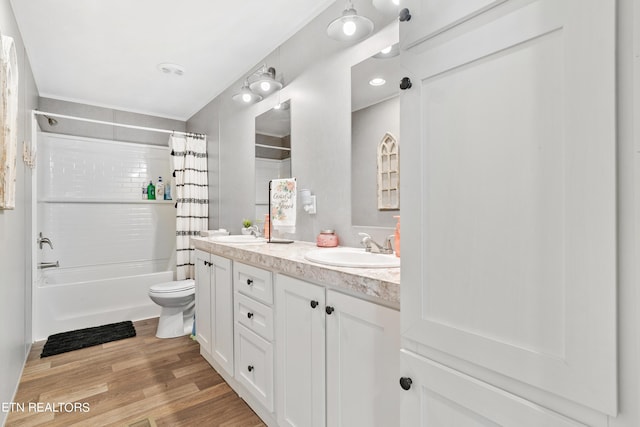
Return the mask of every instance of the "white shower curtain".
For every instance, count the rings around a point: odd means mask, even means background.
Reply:
[[[208,229],[208,198],[206,137],[188,134],[187,136],[172,135],[169,142],[174,172],[176,191],[175,197],[176,201],[176,245],[177,255],[176,260],[178,280],[194,278],[194,269],[195,253],[189,242],[191,236],[198,236],[200,231]]]

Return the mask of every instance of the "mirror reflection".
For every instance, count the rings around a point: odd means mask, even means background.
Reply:
[[[274,179],[291,177],[291,117],[290,113],[291,103],[289,100],[256,117],[255,122],[255,180],[256,184],[255,205],[255,216],[256,220],[262,220],[268,212],[268,185],[270,180]]]
[[[399,192],[400,168],[398,157],[400,144],[399,125],[399,92],[398,83],[401,78],[397,43],[351,68],[352,104],[351,112],[352,135],[352,225],[359,226],[393,227],[396,221],[393,217],[399,214]]]

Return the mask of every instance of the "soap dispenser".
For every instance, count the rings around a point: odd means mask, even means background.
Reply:
[[[394,243],[395,255],[400,258],[400,216],[395,216],[393,217],[397,219],[397,223],[395,229],[395,236]]]

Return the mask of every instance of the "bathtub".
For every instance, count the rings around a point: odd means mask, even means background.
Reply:
[[[34,296],[34,341],[42,340],[55,333],[127,320],[137,320],[159,316],[160,308],[149,299],[148,294],[149,287],[155,284],[174,280],[174,271],[166,270],[167,262],[132,262],[86,267],[40,269]]]

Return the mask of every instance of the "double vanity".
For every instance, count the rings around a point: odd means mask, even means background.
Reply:
[[[202,355],[269,426],[384,425],[397,425],[399,413],[398,381],[400,338],[400,268],[386,268],[399,262],[393,256],[367,253],[353,248],[318,248],[311,243],[270,244],[244,236],[236,236],[250,241],[233,240],[234,235],[225,238],[191,238],[196,251],[196,333]]]

